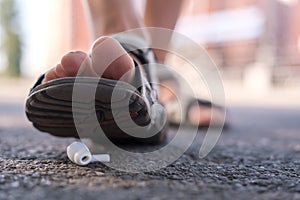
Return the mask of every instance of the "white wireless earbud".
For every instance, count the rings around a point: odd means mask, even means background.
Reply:
[[[79,165],[83,166],[88,164],[91,162],[99,161],[102,162],[108,162],[110,161],[110,157],[109,154],[98,154],[92,155],[86,145],[80,142],[73,142],[72,144],[67,147],[67,154],[69,159],[73,162]]]

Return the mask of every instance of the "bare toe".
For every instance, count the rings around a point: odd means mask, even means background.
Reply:
[[[54,79],[66,77],[73,77],[78,75],[81,76],[97,76],[97,74],[93,71],[90,59],[86,53],[79,51],[75,52],[70,52],[65,55],[61,60],[61,63],[56,66],[48,71],[45,76],[44,82],[46,82]]]
[[[118,41],[110,37],[104,36],[106,37],[101,37],[97,40],[95,42],[92,49],[92,66],[95,72],[100,76],[106,78],[118,80],[125,77],[121,77],[135,67],[132,59],[126,51],[120,44]],[[128,73],[126,79],[127,79],[133,75],[132,73]]]
[[[91,58],[85,53],[80,51],[72,52],[67,53],[61,60],[61,63],[46,73],[44,81],[48,81],[59,78],[68,77],[81,76],[102,77],[117,80],[121,79],[127,81],[132,80],[133,74],[134,63],[132,59],[126,51],[120,44],[118,41],[110,37],[104,36],[106,37],[100,37],[94,44],[92,50]],[[127,72],[131,72],[127,74]]]

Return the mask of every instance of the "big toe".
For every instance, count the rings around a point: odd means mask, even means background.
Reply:
[[[130,56],[117,40],[107,36],[105,36],[97,39],[94,44],[92,48],[92,67],[95,72],[100,76],[106,78],[117,80],[121,79],[122,80],[128,80],[132,78],[133,74],[134,63],[132,58]]]

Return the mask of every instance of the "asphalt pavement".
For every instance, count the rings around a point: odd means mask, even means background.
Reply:
[[[24,100],[0,100],[0,199],[127,199],[229,199],[300,199],[300,108],[285,108],[262,106],[228,106],[228,127],[224,130],[218,143],[210,154],[202,160],[198,157],[199,148],[203,140],[205,130],[200,130],[193,144],[178,160],[166,167],[155,171],[136,173],[122,172],[108,167],[100,163],[93,163],[84,167],[78,166],[69,161],[66,154],[66,146],[75,140],[71,138],[61,139],[35,130],[26,119],[24,112]],[[134,149],[142,149],[146,146],[132,147]],[[176,126],[169,131],[176,131]],[[189,134],[188,127],[185,134]]]

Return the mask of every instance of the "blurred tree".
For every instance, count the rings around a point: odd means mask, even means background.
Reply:
[[[8,75],[15,76],[20,76],[20,72],[21,50],[21,42],[19,34],[19,27],[17,21],[17,14],[15,6],[16,5],[15,0],[0,0],[0,23],[1,27],[0,28],[2,33],[0,46],[6,57],[7,62],[7,66],[6,70]]]

